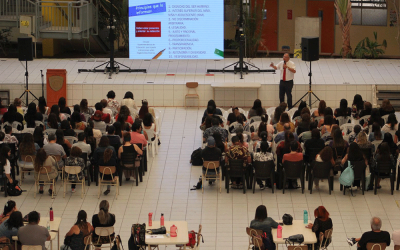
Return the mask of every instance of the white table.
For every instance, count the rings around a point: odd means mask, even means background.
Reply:
[[[160,237],[162,236],[162,238],[152,238],[151,239],[152,235],[146,233],[145,243],[148,244],[148,249],[150,250],[150,245],[184,245],[184,249],[186,249],[186,245],[189,241],[188,234],[188,229],[187,222],[185,221],[165,221],[164,224],[168,233],[170,233],[170,227],[174,224],[177,228],[177,237],[167,237],[166,235],[158,235],[155,237]],[[147,226],[146,230],[160,228],[160,222],[158,221],[153,221],[151,226]]]
[[[271,233],[273,237],[275,245],[281,244],[285,244],[285,238],[287,238],[290,236],[298,234],[303,234],[304,238],[304,242],[301,244],[312,244],[314,250],[314,245],[317,241],[317,239],[315,233],[310,229],[306,228],[306,225],[303,220],[293,220],[293,224],[291,225],[283,225],[282,228],[282,238],[277,238],[277,229],[273,229],[272,228]],[[310,224],[313,221],[309,221]]]
[[[61,221],[61,217],[54,217],[54,221],[50,221],[50,230],[49,232],[51,237],[50,242],[50,249],[52,249],[52,243],[56,236],[57,236],[58,242],[58,248],[56,249],[60,249],[60,244],[59,229]],[[40,220],[39,225],[44,227],[47,228],[47,222],[51,219],[48,217],[41,217]],[[17,249],[17,245],[18,237],[13,235],[12,240],[16,241],[15,242],[15,249]]]
[[[241,89],[245,90],[246,89],[256,89],[257,91],[257,99],[259,99],[259,90],[261,87],[261,83],[243,82],[214,82],[210,84],[213,89],[213,98],[215,101],[215,89],[222,88],[226,88]]]

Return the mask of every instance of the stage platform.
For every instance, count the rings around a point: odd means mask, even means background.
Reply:
[[[120,73],[109,79],[107,74],[99,73],[78,73],[78,69],[90,69],[105,62],[108,58],[98,58],[96,59],[38,59],[28,63],[30,89],[37,96],[41,96],[41,84],[40,69],[45,73],[47,69],[66,69],[68,73],[67,77],[68,87],[67,99],[69,104],[76,104],[83,98],[88,99],[90,105],[94,105],[100,98],[105,98],[106,93],[112,88],[116,93],[118,100],[123,98],[124,93],[129,90],[133,92],[136,100],[147,99],[154,106],[184,106],[184,96],[186,92],[185,83],[191,81],[199,82],[200,106],[205,106],[208,100],[213,97],[212,83],[260,83],[259,96],[265,106],[275,106],[278,102],[278,93],[279,73],[253,73],[246,75],[241,80],[239,74],[227,73],[221,73],[207,74],[207,69],[220,69],[238,60],[234,58],[219,60],[133,60],[124,58],[115,60],[132,68],[146,69],[148,73]],[[350,102],[355,94],[359,93],[367,100],[371,100],[375,85],[386,85],[391,89],[397,89],[397,84],[400,77],[400,60],[389,59],[375,60],[349,59],[322,59],[312,63],[313,83],[313,89],[319,98],[326,100],[329,106],[337,106],[341,98],[346,98]],[[0,64],[0,76],[1,89],[10,89],[12,98],[19,97],[24,89],[24,82],[25,64],[20,62],[16,59],[1,59]],[[251,106],[253,101],[257,96],[257,91],[251,90],[217,89],[214,94],[218,106]],[[293,91],[293,97],[294,101],[301,97],[308,89],[309,78],[308,73],[309,64],[294,57],[296,66],[295,85]],[[270,69],[269,64],[273,61],[276,65],[282,58],[257,58],[249,61],[262,69]],[[188,105],[197,105],[197,101],[192,103],[188,102]]]

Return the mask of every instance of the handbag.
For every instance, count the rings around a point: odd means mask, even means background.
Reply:
[[[293,219],[293,217],[289,214],[284,214],[282,218],[283,224],[286,225],[292,225]]]
[[[352,166],[351,165],[350,161],[348,161],[348,166],[341,174],[339,178],[339,181],[341,185],[346,186],[352,186],[352,185],[354,181],[354,171]]]
[[[146,231],[147,233],[152,234],[166,234],[166,229],[163,225],[162,227],[155,229],[150,229]]]
[[[123,250],[123,247],[122,242],[120,238],[120,235],[117,235],[114,240],[113,246],[112,246],[111,250],[121,250],[121,249]]]
[[[299,245],[304,242],[304,238],[303,234],[297,234],[295,235],[289,236],[289,237],[284,240],[286,240],[286,244],[288,244],[290,245],[292,242],[294,246],[294,243],[299,243]]]

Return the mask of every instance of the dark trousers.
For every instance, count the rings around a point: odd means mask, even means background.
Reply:
[[[284,97],[286,93],[287,99],[288,109],[290,110],[292,107],[292,96],[293,80],[287,81],[285,81],[281,80],[279,86],[279,95],[280,103],[284,102]]]

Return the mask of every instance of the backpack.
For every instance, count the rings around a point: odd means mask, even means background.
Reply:
[[[196,244],[196,238],[197,240],[196,234],[200,234],[198,235],[202,238],[202,243],[204,243],[203,235],[198,233],[193,230],[188,232],[189,242],[185,245],[192,248],[194,248]]]
[[[113,245],[111,249],[112,250],[123,250],[123,247],[121,239],[119,235],[117,235],[114,240]]]
[[[132,227],[132,234],[134,239],[135,245],[145,245],[145,240],[146,228],[146,224],[144,223],[142,224],[133,224]]]
[[[203,165],[203,161],[201,156],[202,150],[201,148],[197,148],[199,149],[194,150],[191,155],[191,158],[190,163],[194,166],[201,166]]]
[[[10,196],[18,196],[22,194],[22,189],[19,187],[18,182],[19,181],[14,180],[13,183],[8,183],[7,186],[7,194]]]
[[[341,174],[339,178],[339,181],[341,185],[346,186],[352,186],[352,184],[354,181],[354,171],[352,166],[351,165],[350,161],[348,161],[348,166]]]

